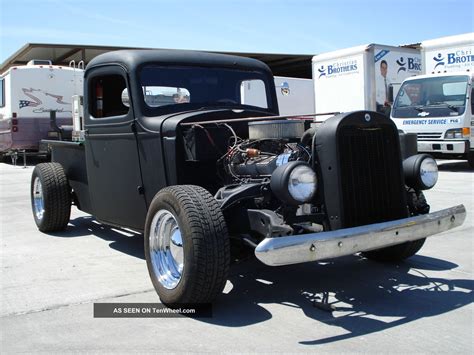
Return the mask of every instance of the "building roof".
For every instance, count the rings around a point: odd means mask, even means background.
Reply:
[[[0,67],[0,72],[3,72],[9,68],[16,65],[23,65],[33,59],[40,59],[51,60],[54,65],[68,65],[73,60],[77,63],[82,60],[86,65],[97,55],[116,50],[131,49],[151,49],[149,48],[127,47],[101,46],[91,45],[57,44],[32,43],[27,43],[3,62]],[[311,78],[311,60],[314,55],[282,54],[253,53],[225,52],[209,51],[210,52],[235,55],[257,59],[267,64],[270,68],[275,76],[283,76],[305,78]]]

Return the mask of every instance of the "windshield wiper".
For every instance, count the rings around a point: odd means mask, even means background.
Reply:
[[[427,105],[421,105],[413,106],[415,105],[399,106],[395,108],[412,108],[419,112],[425,112],[425,108],[427,107],[438,106],[444,106],[450,109],[455,112],[458,112],[458,110],[456,106],[447,103],[441,102],[437,102]]]
[[[415,106],[416,105],[401,105],[399,106],[395,106],[394,109],[406,109],[410,108],[417,110],[418,112],[422,112],[424,111],[423,106],[419,105]]]
[[[444,106],[449,108],[450,109],[455,112],[458,112],[458,110],[454,105],[443,102],[434,102],[428,106]]]

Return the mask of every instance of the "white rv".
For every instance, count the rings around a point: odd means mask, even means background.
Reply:
[[[425,75],[407,79],[401,87],[393,106],[391,117],[395,122],[398,128],[406,133],[418,133],[418,151],[432,154],[436,156],[449,158],[454,157],[467,159],[474,168],[474,120],[473,116],[474,106],[473,98],[474,64],[474,33],[467,34],[426,41],[421,43],[424,71]]]
[[[53,66],[50,61],[40,60],[34,60],[25,65],[12,67],[0,75],[0,155],[16,151],[39,152],[41,139],[47,138],[50,130],[50,112],[55,110],[58,125],[72,125],[71,99],[72,95],[83,95],[83,78],[84,72],[83,67],[79,68],[63,66]]]
[[[344,112],[358,110],[371,110],[388,114],[390,108],[389,95],[390,90],[397,90],[404,79],[411,76],[421,74],[421,58],[420,51],[412,48],[396,47],[374,44],[370,44],[322,54],[314,56],[312,60],[312,67],[314,86],[314,94],[315,110],[317,114],[332,112]]]

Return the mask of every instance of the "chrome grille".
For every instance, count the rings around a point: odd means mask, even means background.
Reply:
[[[417,133],[417,139],[420,140],[424,140],[441,139],[442,137],[442,132],[432,132],[428,133]]]

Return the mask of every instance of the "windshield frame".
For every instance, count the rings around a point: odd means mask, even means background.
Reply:
[[[224,66],[217,66],[177,64],[152,63],[145,63],[137,68],[135,76],[136,85],[136,89],[139,106],[143,115],[150,117],[176,113],[206,109],[233,109],[259,111],[263,113],[269,113],[274,114],[278,112],[278,107],[273,80],[273,76],[265,71],[254,68],[245,68],[239,67],[235,68],[231,68]],[[185,103],[180,103],[154,107],[149,106],[146,102],[144,93],[142,88],[143,84],[142,76],[144,71],[148,68],[152,68],[155,67],[160,70],[178,70],[182,69],[187,70],[205,70],[234,73],[241,72],[243,80],[261,79],[264,85],[267,104],[267,108],[250,105],[221,102],[192,102],[192,92],[191,95],[191,102]],[[165,86],[158,81],[152,85],[161,86]],[[179,87],[184,87],[180,84]]]

